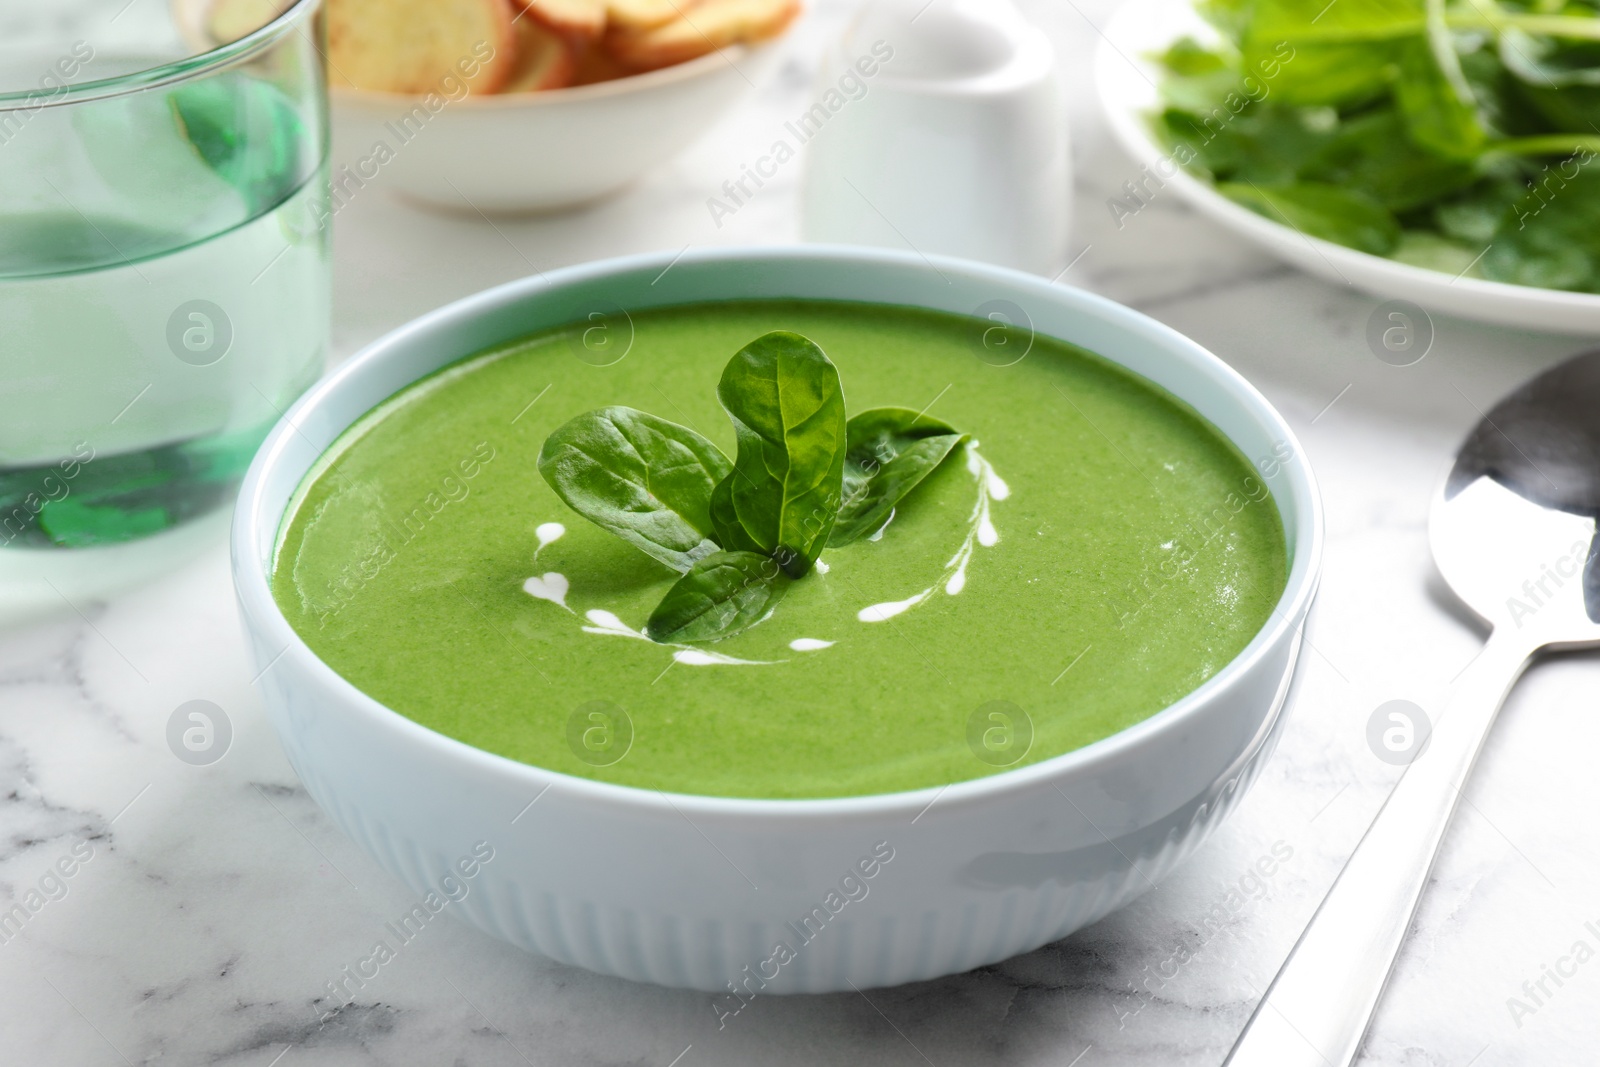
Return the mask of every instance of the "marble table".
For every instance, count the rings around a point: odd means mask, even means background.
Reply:
[[[50,890],[21,932],[0,942],[0,1064],[446,1065],[989,1064],[1095,1067],[1218,1063],[1399,772],[1368,749],[1365,724],[1378,704],[1404,698],[1432,710],[1481,640],[1431,573],[1425,540],[1426,498],[1456,442],[1497,395],[1585,342],[1438,318],[1431,353],[1414,367],[1391,367],[1368,351],[1364,331],[1378,299],[1316,281],[1266,258],[1161,194],[1120,224],[1106,203],[1137,170],[1109,141],[1095,113],[1086,66],[1110,0],[1036,0],[1027,7],[1058,41],[1073,109],[1076,164],[1070,282],[1121,300],[1195,337],[1252,378],[1293,422],[1320,475],[1328,513],[1328,555],[1298,691],[1279,750],[1232,820],[1183,868],[1122,912],[1045,949],[961,976],[864,994],[759,999],[720,1031],[708,995],[628,984],[534,958],[453,922],[429,927],[349,1005],[324,1022],[328,982],[369,949],[409,895],[337,831],[298,784],[259,708],[236,619],[224,546],[216,539],[179,569],[136,590],[0,630],[0,901]],[[1600,718],[1595,705],[1600,659],[1574,655],[1535,667],[1511,698],[1454,825],[1418,920],[1366,1045],[1365,1064],[1454,1067],[1592,1062],[1600,1025],[1600,856],[1591,822],[1600,806]],[[810,99],[814,58],[852,5],[816,0],[777,75],[673,164],[611,202],[555,219],[485,221],[419,212],[372,185],[337,216],[335,350],[338,358],[428,308],[529,271],[634,251],[797,239],[795,166],[718,229],[704,201]],[[223,707],[234,729],[227,757],[203,768],[175,760],[164,731],[174,708],[195,698]]]

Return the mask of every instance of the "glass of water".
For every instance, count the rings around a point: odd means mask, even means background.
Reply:
[[[322,371],[329,332],[330,274],[326,183],[327,107],[318,0],[167,4],[167,0],[0,0],[0,457],[0,572],[24,558],[92,556],[122,542],[171,539],[167,532],[227,507],[257,446],[281,413]],[[221,46],[213,19],[254,4],[263,27]]]

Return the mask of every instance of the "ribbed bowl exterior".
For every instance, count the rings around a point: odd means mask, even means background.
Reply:
[[[435,767],[414,777],[392,768],[372,772],[392,783],[387,791],[350,768],[368,760],[285,712],[300,705],[311,717],[331,711],[324,703],[289,699],[281,678],[267,698],[291,761],[310,794],[344,832],[421,899],[481,840],[496,851],[449,909],[490,935],[565,963],[637,981],[741,995],[831,991],[892,985],[955,973],[1008,958],[1062,938],[1138,897],[1194,852],[1238,804],[1270,756],[1282,726],[1285,685],[1266,709],[1261,730],[1224,774],[1163,818],[1107,840],[1067,798],[1094,793],[1069,780],[1044,783],[1014,807],[1048,807],[1021,835],[1033,848],[1007,853],[991,847],[1010,834],[974,832],[967,818],[942,819],[938,802],[914,822],[765,827],[759,814],[708,839],[684,816],[651,832],[676,838],[653,855],[626,850],[613,812],[588,810],[581,797],[564,800],[559,782],[543,793],[482,795],[479,810],[437,811],[433,820],[405,810],[418,800],[431,807],[452,796]],[[895,855],[867,885],[868,893],[800,940],[793,921],[819,902],[851,866],[850,845],[866,856],[877,841],[888,841]],[[821,837],[839,837],[832,850],[845,857],[833,866],[784,872],[773,860],[772,837],[785,831],[806,836],[815,853]],[[702,884],[664,893],[660,854]],[[795,949],[792,962],[762,970],[780,941]],[[598,867],[610,872],[598,883],[578,872]],[[1008,817],[990,811],[982,820],[1007,825]],[[439,786],[418,793],[425,773]],[[538,803],[511,822],[534,795]]]
[[[423,918],[446,911],[505,941],[573,965],[640,981],[719,992],[718,1011],[735,1012],[756,993],[820,992],[888,985],[959,972],[1036,948],[1096,920],[1149,888],[1202,843],[1247,791],[1276,743],[1320,564],[1321,514],[1311,474],[1282,418],[1229,368],[1179,334],[1101,298],[977,264],[864,251],[812,247],[645,257],[578,268],[501,287],[434,313],[373,345],[306,394],[264,445],[246,480],[234,526],[234,577],[264,701],[290,762],[312,796],[349,836],[416,893]],[[355,689],[309,651],[274,605],[267,579],[279,518],[301,477],[338,433],[381,399],[452,359],[547,325],[583,319],[588,299],[628,307],[745,295],[873,300],[954,310],[1002,297],[1023,308],[1038,329],[1105,353],[1188,400],[1257,462],[1285,520],[1291,560],[1288,587],[1271,621],[1235,661],[1171,708],[1085,749],[972,781],[914,793],[825,800],[752,800],[665,794],[574,778],[497,757],[427,730]]]

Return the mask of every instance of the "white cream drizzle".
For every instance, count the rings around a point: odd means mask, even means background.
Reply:
[[[1010,488],[978,450],[979,442],[971,441],[965,446],[967,471],[973,476],[978,492],[963,544],[945,565],[941,580],[946,595],[958,595],[965,587],[968,567],[976,547],[993,547],[1001,540],[991,518],[991,503],[1009,498]],[[583,633],[630,638],[656,644],[644,631],[629,626],[613,613],[603,609],[590,609],[583,614],[588,624],[582,627]],[[742,659],[688,645],[671,645],[673,662],[691,666],[736,665],[768,665],[788,660],[763,661]],[[565,576],[553,571],[527,578],[522,587],[530,596],[551,602],[576,615],[565,601],[571,585]],[[882,622],[895,617],[930,599],[941,583],[937,583],[906,599],[870,605],[856,614],[863,623]],[[567,532],[562,523],[550,522],[539,525],[535,532],[539,543],[533,557]],[[833,646],[837,642],[813,638],[796,638],[788,646],[796,652],[822,651]],[[878,541],[896,514],[892,509],[889,517],[867,540]],[[819,558],[814,565],[819,574],[828,574],[830,567]]]
[[[961,547],[945,565],[944,590],[947,595],[959,595],[967,582],[967,570],[976,546],[988,548],[998,544],[1000,538],[991,516],[991,502],[1008,499],[1010,488],[979,451],[979,441],[970,441],[966,447],[966,468],[977,484],[978,496],[969,518],[969,529]],[[857,615],[859,621],[866,623],[884,622],[927,600],[937,588],[937,583],[907,599],[874,604],[860,610]]]
[[[591,609],[584,614],[591,624],[582,628],[585,633],[633,638],[656,644],[646,633],[629,626],[613,613],[602,609]],[[728,665],[764,665],[780,661],[745,660],[685,645],[668,645],[674,649],[673,658],[675,662],[693,666]]]
[[[889,524],[893,521],[897,509],[891,507],[891,512],[881,525],[870,535],[865,539],[870,542],[875,542],[881,540]]]
[[[541,576],[532,576],[525,580],[523,590],[531,596],[554,603],[571,612],[572,610],[564,601],[570,586],[566,576],[555,572],[547,572]]]
[[[749,660],[732,657],[724,654],[691,647],[679,647],[672,655],[675,662],[693,666],[736,665],[768,665],[785,661],[769,661]]]
[[[534,559],[537,560],[538,556],[547,545],[557,540],[565,534],[566,529],[563,524],[556,522],[549,522],[540,525],[536,528],[535,533],[538,540],[538,544],[534,554]]]
[[[926,600],[933,593],[933,586],[905,600],[879,603],[860,610],[857,618],[863,622],[879,622],[886,621],[904,612]]]
[[[584,614],[592,625],[583,627],[583,632],[605,635],[629,637],[646,641],[651,640],[645,633],[630,627],[611,612],[601,609],[591,609]]]
[[[832,647],[836,642],[811,638],[799,638],[789,642],[789,646],[792,650],[803,652],[816,651]]]

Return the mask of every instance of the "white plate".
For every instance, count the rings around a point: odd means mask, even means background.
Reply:
[[[1410,300],[1425,309],[1503,325],[1571,333],[1600,334],[1600,295],[1535,288],[1447,274],[1405,264],[1321,240],[1265,218],[1217,193],[1210,185],[1183,172],[1151,135],[1146,120],[1158,105],[1159,67],[1150,59],[1186,33],[1204,41],[1217,36],[1186,0],[1132,0],[1118,10],[1106,29],[1095,56],[1095,84],[1114,138],[1141,164],[1203,214],[1282,259],[1330,281],[1354,287],[1381,298]]]

